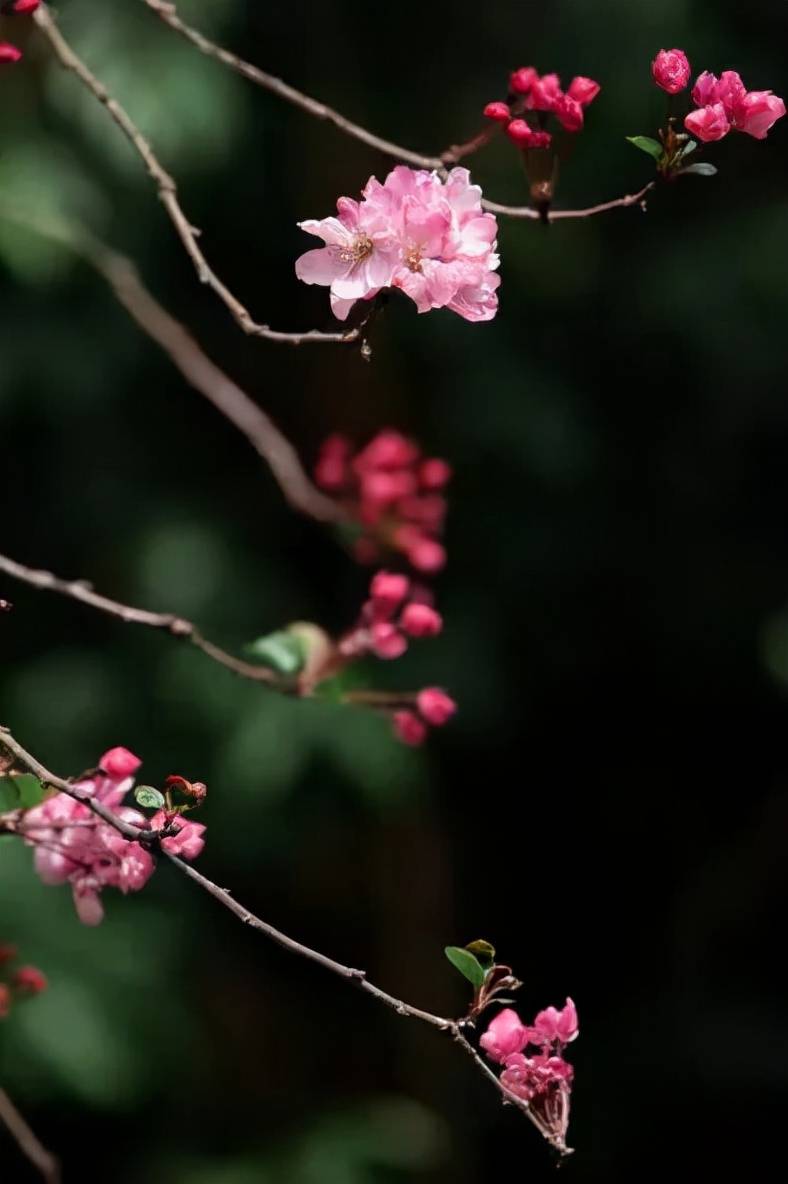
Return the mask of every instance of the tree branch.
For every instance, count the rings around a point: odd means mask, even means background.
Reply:
[[[571,1150],[547,1129],[525,1100],[514,1094],[503,1085],[464,1035],[465,1021],[446,1018],[408,1004],[378,987],[368,980],[364,971],[347,966],[291,938],[254,914],[234,899],[230,892],[216,884],[179,857],[162,851],[176,868],[215,899],[240,920],[290,952],[316,964],[356,986],[400,1015],[421,1021],[449,1034],[470,1055],[477,1067],[496,1088],[505,1102],[512,1102],[532,1122],[546,1140],[563,1156]],[[123,822],[93,798],[78,791],[74,785],[50,772],[15,740],[8,729],[0,725],[0,744],[13,756],[15,764],[27,769],[46,785],[52,786],[82,802],[126,837],[139,840],[143,835],[151,840],[151,833]],[[24,830],[15,826],[13,833],[24,836]]]
[[[466,142],[448,147],[438,156],[423,155],[381,138],[347,119],[332,109],[218,45],[179,18],[175,4],[165,0],[143,0],[147,7],[174,31],[183,37],[203,53],[221,62],[246,78],[318,118],[330,121],[340,130],[393,158],[408,162],[422,168],[435,169],[445,175],[446,168],[486,146],[499,130],[497,125],[486,128]],[[583,218],[640,203],[645,209],[644,196],[656,184],[652,181],[636,194],[629,195],[590,207],[580,209],[551,211],[547,216],[546,221]],[[534,207],[510,207],[483,198],[482,206],[490,212],[518,219],[546,220]]]
[[[56,592],[129,624],[137,624],[164,631],[175,637],[185,639],[213,660],[224,666],[240,677],[267,684],[283,692],[292,690],[268,667],[247,662],[227,652],[204,637],[194,623],[173,614],[153,612],[126,605],[94,592],[90,584],[83,581],[66,581],[47,571],[32,569],[0,553],[0,572],[40,590]]]
[[[262,337],[271,341],[296,345],[311,343],[330,343],[345,344],[359,339],[359,329],[344,332],[324,333],[313,330],[299,333],[277,331],[264,324],[256,323],[248,310],[233,294],[211,268],[197,241],[198,231],[187,218],[180,204],[174,179],[161,165],[151,146],[121,104],[111,96],[104,85],[78,56],[59,31],[47,6],[43,3],[33,14],[33,18],[63,67],[74,74],[91,94],[103,105],[141,159],[155,184],[161,201],[197,273],[199,280],[210,287],[223,303],[242,330],[249,335]]]
[[[58,1160],[45,1148],[16,1107],[7,1092],[0,1086],[0,1120],[5,1126],[26,1158],[38,1171],[46,1184],[60,1184],[61,1176]]]

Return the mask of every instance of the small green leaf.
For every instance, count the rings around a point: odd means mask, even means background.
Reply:
[[[715,176],[718,171],[714,165],[708,162],[698,162],[680,170],[679,175],[695,175],[708,177]]]
[[[693,152],[697,147],[697,142],[690,138],[683,147],[678,155],[678,158],[683,160]]]
[[[496,951],[492,944],[483,939],[479,939],[467,944],[465,949],[474,955],[486,971],[492,965],[495,959]]]
[[[658,141],[652,138],[644,136],[631,136],[625,138],[637,148],[653,157],[658,162],[663,155],[663,147]]]
[[[475,956],[467,950],[459,947],[447,946],[444,951],[447,958],[454,967],[478,990],[483,986],[485,975],[485,971]]]
[[[28,809],[39,804],[43,800],[44,788],[38,778],[31,774],[9,775],[0,779],[0,812],[7,810]]]
[[[144,808],[154,809],[158,810],[164,808],[165,804],[165,799],[162,793],[157,789],[151,786],[144,785],[135,787],[134,796],[138,804]]]
[[[248,653],[280,674],[291,675],[299,673],[303,667],[306,657],[304,642],[300,637],[293,633],[281,630],[259,638],[249,644],[246,648]]]

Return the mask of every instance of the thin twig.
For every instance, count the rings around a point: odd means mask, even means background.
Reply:
[[[477,1067],[498,1091],[505,1101],[513,1103],[536,1127],[543,1136],[563,1155],[570,1150],[546,1128],[525,1101],[507,1089],[490,1069],[464,1035],[464,1023],[431,1013],[400,1000],[369,981],[364,971],[343,964],[293,939],[263,920],[239,903],[227,889],[220,887],[178,856],[163,852],[176,868],[215,899],[240,920],[290,952],[308,960],[349,982],[402,1016],[419,1020],[450,1034],[470,1055]],[[0,743],[13,757],[16,764],[29,770],[46,785],[55,787],[82,802],[127,837],[138,839],[142,836],[151,837],[151,833],[123,822],[90,796],[86,796],[71,783],[50,772],[15,740],[8,729],[0,725]],[[24,830],[16,826],[13,832],[24,836]]]
[[[313,330],[300,333],[278,331],[254,321],[249,311],[234,295],[211,268],[197,241],[198,231],[187,218],[180,204],[174,179],[162,166],[149,143],[126,111],[74,51],[59,31],[47,6],[43,4],[33,13],[33,18],[64,68],[73,73],[87,89],[106,109],[142,160],[157,189],[160,198],[201,282],[209,286],[224,304],[236,322],[245,333],[272,341],[294,345],[310,343],[331,343],[344,344],[358,339],[358,331],[324,333]]]
[[[132,261],[103,244],[83,228],[50,219],[44,221],[19,208],[0,203],[0,217],[7,219],[67,248],[89,263],[107,282],[118,300],[136,323],[167,355],[189,384],[208,399],[244,436],[269,466],[276,481],[289,504],[319,522],[338,523],[346,520],[346,514],[338,502],[322,494],[308,477],[294,448],[266,413],[234,382],[211,361],[191,334],[158,302],[144,285]]]
[[[61,1176],[58,1160],[45,1148],[16,1107],[7,1092],[0,1086],[0,1120],[5,1126],[26,1158],[38,1171],[46,1184],[60,1184]]]
[[[549,222],[568,219],[579,219],[593,216],[619,208],[624,208],[638,205],[645,211],[647,194],[655,188],[656,182],[651,181],[635,193],[589,207],[570,210],[549,210],[545,216],[532,207],[512,207],[486,200],[482,202],[484,208],[491,212],[519,219],[537,220],[541,218]]]
[[[486,146],[500,129],[497,125],[486,128],[466,142],[448,147],[438,156],[423,155],[377,136],[318,101],[220,46],[178,17],[176,5],[168,0],[143,0],[147,7],[174,31],[186,39],[204,54],[216,59],[243,76],[314,116],[331,122],[343,132],[396,159],[406,161],[422,168],[435,169],[444,174],[446,168]],[[481,204],[488,211],[512,218],[549,221],[587,217],[640,203],[655,183],[651,182],[638,193],[582,209],[551,211],[546,219],[534,207],[512,207],[484,199]]]
[[[185,639],[209,657],[243,678],[268,684],[282,692],[292,689],[280,680],[275,672],[267,667],[247,662],[231,654],[205,638],[194,623],[174,614],[154,612],[126,605],[94,592],[90,583],[64,580],[48,571],[30,568],[4,555],[0,555],[0,572],[40,590],[54,592],[68,597],[126,623],[142,625],[166,632],[177,638]]]

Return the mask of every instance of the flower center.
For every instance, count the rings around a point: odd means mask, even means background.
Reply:
[[[340,260],[344,263],[351,264],[355,264],[359,263],[368,257],[373,251],[374,245],[371,239],[365,234],[359,234],[353,241],[352,245],[340,248],[339,253]]]
[[[416,245],[411,245],[404,251],[404,260],[405,264],[411,272],[421,272],[422,268],[421,264],[422,258],[420,248]]]

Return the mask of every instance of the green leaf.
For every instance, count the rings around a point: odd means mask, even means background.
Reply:
[[[306,658],[305,647],[302,639],[295,634],[282,630],[257,639],[245,647],[248,653],[280,674],[293,676],[302,670]]]
[[[484,983],[485,971],[475,956],[467,950],[459,947],[447,946],[444,951],[447,958],[454,967],[473,985],[476,990],[480,989]]]
[[[651,156],[658,162],[663,155],[663,146],[656,140],[652,138],[644,136],[633,136],[625,138],[635,147]]]
[[[5,810],[28,809],[39,804],[43,800],[44,788],[38,778],[31,774],[21,774],[4,777],[0,781],[0,812]]]
[[[696,141],[690,138],[683,147],[678,155],[678,157],[682,160],[691,154],[698,146]]]
[[[708,177],[715,176],[718,171],[714,165],[708,162],[699,162],[680,170],[679,175],[695,175]]]
[[[474,955],[486,970],[492,965],[495,959],[496,951],[492,944],[483,939],[479,939],[467,944],[465,949]]]
[[[164,808],[165,804],[165,799],[162,793],[157,789],[151,786],[144,785],[135,787],[134,796],[138,804],[144,808],[154,809],[158,810]]]

